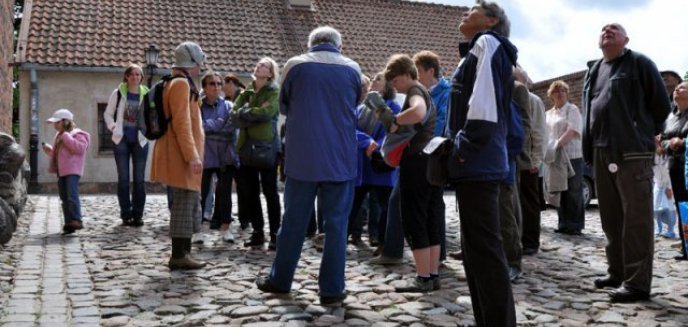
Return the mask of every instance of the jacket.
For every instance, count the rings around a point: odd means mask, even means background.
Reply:
[[[172,118],[165,134],[155,142],[152,158],[150,180],[158,182],[173,187],[200,192],[202,174],[193,174],[189,164],[192,160],[204,158],[204,143],[205,135],[203,131],[198,99],[190,95],[191,86],[188,78],[178,78],[170,81],[163,92],[163,107],[165,115]]]
[[[349,58],[342,56],[335,46],[328,44],[320,44],[311,48],[308,53],[291,58],[284,66],[279,100],[281,113],[286,115],[285,158],[285,175],[301,181],[314,182],[326,181],[333,182],[349,181],[356,177],[357,169],[356,110],[361,93],[361,71],[359,65]]]
[[[556,207],[560,206],[560,199],[561,192],[568,190],[568,179],[576,175],[567,153],[564,148],[557,148],[556,139],[549,142],[544,159],[543,183],[545,199],[547,203]]]
[[[667,167],[671,170],[679,169],[683,169],[685,162],[684,163],[686,148],[685,143],[676,150],[672,150],[669,146],[669,142],[672,138],[677,137],[685,141],[688,136],[688,111],[681,112],[677,109],[675,103],[672,107],[673,110],[666,121],[664,130],[660,136],[660,143],[668,158],[668,163]]]
[[[109,99],[103,116],[106,125],[109,130],[112,131],[112,140],[115,144],[119,144],[123,137],[123,118],[126,107],[128,88],[128,84],[123,82],[111,93],[111,95]],[[139,97],[140,110],[142,107],[145,95],[150,91],[145,85],[140,85],[139,89],[140,99]],[[139,145],[144,148],[148,141],[144,135],[139,130],[138,137]],[[120,95],[119,107],[117,104],[118,92]]]
[[[436,110],[437,116],[435,128],[434,133],[435,136],[442,136],[443,134],[446,123],[446,118],[449,95],[451,90],[451,85],[448,80],[444,78],[440,78],[438,83],[429,90],[433,102]]]
[[[74,128],[71,132],[56,133],[53,139],[53,147],[49,154],[50,158],[50,162],[48,171],[51,173],[57,173],[58,177],[72,175],[82,176],[84,172],[84,168],[87,150],[90,143],[90,134],[78,128]]]
[[[396,181],[396,177],[395,170],[387,172],[377,172],[373,170],[371,160],[366,154],[366,151],[371,142],[374,141],[381,147],[386,134],[385,130],[381,122],[377,121],[371,134],[368,134],[357,128],[358,156],[358,170],[356,186],[367,185],[388,186],[393,187]],[[385,100],[386,103],[395,115],[400,112],[400,106],[392,100]],[[375,151],[381,151],[379,149]]]
[[[612,161],[620,161],[630,159],[653,159],[655,146],[654,137],[662,131],[664,122],[670,111],[669,99],[661,77],[654,63],[644,55],[627,49],[621,56],[613,60],[609,79],[601,83],[611,83],[610,96],[602,117],[598,118],[594,123],[602,125],[609,135],[607,150]],[[593,160],[594,147],[593,142],[596,135],[592,135],[591,111],[592,91],[597,81],[598,72],[602,59],[594,63],[586,75],[583,90],[583,110],[585,114],[583,132],[583,156],[586,163],[591,164]]]
[[[231,104],[221,98],[217,98],[215,104],[211,105],[204,98],[201,104],[201,110],[202,124],[205,135],[203,169],[216,168],[221,168],[228,165],[238,167],[238,156],[236,150],[236,130],[233,126],[230,120],[230,112],[232,108]]]
[[[449,181],[472,180],[487,180],[500,181],[506,178],[509,170],[506,145],[507,124],[506,120],[512,95],[513,83],[513,70],[517,57],[517,50],[509,40],[492,31],[477,33],[469,44],[461,44],[460,49],[462,59],[452,77],[452,88],[449,100],[445,136],[453,141],[454,145],[448,160],[448,177]]]
[[[529,105],[530,129],[525,135],[523,151],[517,160],[519,170],[528,170],[535,167],[539,168],[543,160],[545,152],[545,146],[548,140],[548,134],[545,113],[544,104],[540,98],[531,92],[529,92]]]
[[[264,86],[257,92],[255,90],[255,83],[251,83],[236,99],[232,110],[236,112],[240,111],[242,107],[246,108],[238,118],[247,117],[244,115],[250,115],[253,123],[249,123],[247,119],[242,125],[239,132],[239,137],[236,148],[240,150],[246,139],[262,140],[264,141],[273,140],[276,134],[276,122],[279,112],[279,105],[278,101],[279,95],[279,88],[275,83],[271,83]]]

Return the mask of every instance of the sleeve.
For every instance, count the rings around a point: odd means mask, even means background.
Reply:
[[[192,131],[189,100],[190,88],[185,79],[175,79],[169,83],[168,102],[172,119],[170,120],[174,133],[170,134],[175,136],[184,160],[188,163],[196,159],[201,160],[199,152],[195,145],[194,136]]]
[[[446,116],[448,104],[448,100],[450,88],[446,88],[448,89],[443,90],[441,95],[438,97],[438,101],[435,103],[437,114],[436,127],[435,125],[434,135],[441,136],[443,133],[446,123]]]
[[[468,109],[466,122],[456,135],[454,142],[455,146],[456,156],[466,161],[470,160],[473,155],[479,153],[494,136],[498,129],[497,126],[499,114],[496,98],[497,97],[493,71],[492,70],[492,60],[499,43],[497,39],[489,35],[480,36],[470,51],[477,59],[476,75],[472,93],[468,103]]]
[[[544,104],[540,98],[534,94],[530,94],[530,104],[532,123],[531,130],[532,134],[531,164],[532,162],[533,167],[539,167],[544,158],[545,150],[545,146],[548,142],[547,127],[545,116]]]
[[[117,104],[116,104],[119,91],[118,89],[115,89],[109,98],[103,117],[106,125],[109,130],[113,129],[115,125],[115,118],[114,116],[116,112],[117,108],[116,109]]]
[[[249,103],[248,113],[254,116],[271,117],[269,118],[276,116],[279,112],[279,89],[275,88],[266,89],[264,94],[260,97],[260,101],[256,102],[254,107],[252,103]]]
[[[62,146],[68,151],[73,154],[84,154],[89,146],[90,140],[88,133],[82,131],[78,131],[75,133],[62,133],[61,138],[62,142]]]
[[[642,56],[638,68],[640,74],[639,79],[642,86],[645,98],[645,108],[650,111],[654,121],[655,131],[653,134],[654,136],[662,131],[664,122],[670,112],[671,108],[670,102],[662,79],[654,63],[649,58]]]
[[[582,120],[581,113],[577,106],[569,102],[567,108],[567,117],[568,129],[574,130],[576,132],[581,136],[582,124]]]
[[[227,120],[229,114],[226,106],[221,106],[218,108],[207,109],[210,113],[212,109],[212,114],[207,115],[206,119],[203,119],[203,127],[204,131],[209,132],[219,132],[224,129],[227,124]],[[201,104],[206,108],[207,108],[205,104]],[[202,106],[201,110],[205,110]]]

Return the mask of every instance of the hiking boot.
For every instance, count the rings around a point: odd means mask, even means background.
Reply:
[[[249,241],[245,242],[244,245],[246,247],[258,248],[263,246],[265,242],[265,238],[263,234],[261,233],[253,233],[250,238]]]
[[[181,258],[170,258],[168,265],[171,270],[189,270],[203,268],[206,264],[203,262],[198,261],[192,258],[187,254]]]
[[[370,259],[369,263],[371,264],[378,265],[395,265],[402,264],[403,262],[403,258],[394,258],[382,255]]]
[[[405,285],[395,287],[395,291],[399,293],[424,293],[433,291],[433,279],[425,279],[417,276],[414,278],[406,281]]]

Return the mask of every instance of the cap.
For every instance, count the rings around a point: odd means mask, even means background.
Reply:
[[[664,76],[665,75],[673,76],[675,78],[679,81],[681,81],[683,80],[680,75],[676,72],[671,70],[665,70],[660,72],[660,75]]]
[[[58,109],[52,116],[45,121],[49,123],[54,123],[62,120],[63,119],[73,120],[73,115],[69,110],[65,109]]]
[[[175,63],[172,68],[191,68],[202,65],[205,60],[205,55],[203,51],[199,45],[193,42],[187,41],[180,44],[175,50]]]
[[[224,81],[227,83],[232,82],[237,85],[244,89],[246,88],[245,84],[234,74],[230,73],[224,77]]]

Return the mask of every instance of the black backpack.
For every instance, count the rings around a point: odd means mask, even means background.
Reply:
[[[139,121],[144,123],[141,129],[145,137],[150,140],[156,140],[163,136],[166,132],[170,121],[172,117],[166,118],[163,107],[163,92],[168,83],[172,80],[178,78],[182,78],[185,76],[179,76],[165,75],[153,86],[145,96],[140,113],[144,116]]]

